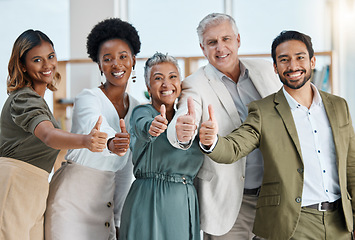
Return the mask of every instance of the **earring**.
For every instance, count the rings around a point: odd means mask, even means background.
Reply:
[[[103,71],[101,71],[101,76],[103,76]]]
[[[131,77],[134,84],[136,81],[136,75],[135,70],[135,66],[133,66],[131,74]]]

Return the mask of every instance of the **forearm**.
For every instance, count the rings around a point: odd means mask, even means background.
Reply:
[[[75,134],[58,129],[53,128],[43,139],[41,139],[46,145],[52,148],[57,149],[71,149],[88,148],[88,142],[91,142],[91,136],[87,135],[77,134]]]

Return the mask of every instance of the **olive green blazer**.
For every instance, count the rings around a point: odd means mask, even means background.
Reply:
[[[258,236],[269,239],[282,240],[289,239],[294,233],[300,216],[303,184],[303,161],[297,132],[289,105],[282,90],[265,98],[254,102],[249,105],[249,115],[245,122],[226,137],[219,137],[215,149],[207,156],[219,163],[233,163],[249,153],[256,148],[260,148],[264,159],[264,176],[258,201],[253,231]],[[355,207],[351,200],[355,193],[355,142],[354,131],[347,103],[342,98],[320,91],[321,96],[332,130],[337,157],[337,162],[342,203],[347,227],[350,232],[353,228],[353,211]]]

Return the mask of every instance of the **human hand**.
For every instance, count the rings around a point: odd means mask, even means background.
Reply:
[[[194,134],[197,127],[195,123],[195,112],[194,105],[192,97],[189,97],[187,100],[188,110],[187,114],[180,116],[177,118],[176,127],[176,131],[177,139],[181,142],[189,142],[192,138]]]
[[[84,146],[85,144],[86,148],[93,152],[102,152],[106,147],[107,138],[107,134],[103,132],[100,132],[100,128],[102,121],[102,117],[101,115],[93,128],[89,134],[87,135],[86,136]]]
[[[201,126],[199,133],[200,142],[207,147],[211,147],[215,140],[217,136],[218,130],[218,124],[214,116],[214,111],[211,104],[210,106],[209,104],[208,109],[209,115],[209,119],[205,122],[202,123]]]
[[[160,112],[161,114],[156,116],[153,121],[150,127],[149,132],[150,135],[156,137],[160,135],[162,133],[167,129],[168,120],[166,118],[166,109],[164,104],[162,104],[160,108]]]
[[[130,135],[127,131],[124,120],[122,119],[120,119],[120,126],[121,132],[115,134],[115,137],[109,140],[109,145],[108,143],[109,149],[110,151],[118,155],[119,156],[124,156],[127,151],[129,147],[130,141]]]

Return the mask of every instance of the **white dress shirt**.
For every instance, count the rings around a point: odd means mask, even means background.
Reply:
[[[340,198],[340,191],[338,173],[337,168],[335,147],[331,128],[322,100],[318,91],[312,83],[312,88],[314,95],[312,103],[310,108],[300,105],[283,87],[283,92],[291,109],[291,110],[296,127],[301,148],[302,156],[304,167],[304,183],[302,197],[302,206],[306,206],[323,202],[333,202]]]
[[[119,124],[120,117],[112,103],[102,91],[101,89],[97,88],[91,89],[84,89],[75,99],[73,113],[73,122],[71,132],[79,134],[89,134],[101,114],[103,120],[99,130],[108,134],[108,139],[114,137],[116,133],[121,132]],[[129,149],[125,155],[121,157],[115,154],[110,153],[107,148],[102,152],[92,152],[87,149],[73,149],[69,150],[65,159],[74,161],[79,164],[100,170],[117,172],[116,171],[124,168],[128,160],[131,161],[131,153]],[[140,104],[136,99],[129,95],[129,109],[124,119],[127,131],[129,131],[130,127],[129,122],[132,110],[136,106]]]

